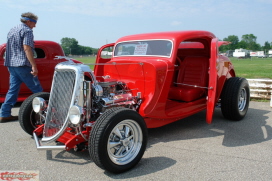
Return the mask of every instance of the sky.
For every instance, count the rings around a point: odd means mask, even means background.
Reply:
[[[11,28],[20,23],[21,14],[25,12],[31,12],[37,15],[39,18],[35,28],[33,29],[35,40],[50,40],[60,43],[61,39],[65,37],[77,39],[79,45],[85,46],[89,46],[93,48],[98,48],[105,44],[115,42],[121,37],[134,34],[155,32],[187,30],[204,30],[212,32],[221,40],[231,35],[236,35],[241,41],[242,35],[249,34],[254,34],[257,38],[257,43],[263,46],[266,41],[272,43],[272,0],[172,0],[0,0],[0,15],[1,19],[0,32],[0,44],[5,43],[7,34]]]

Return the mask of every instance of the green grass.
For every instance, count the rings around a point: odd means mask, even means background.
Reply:
[[[272,58],[255,58],[249,59],[251,58],[245,59],[243,59],[231,58],[232,63],[233,63],[236,74],[237,77],[252,78],[268,78],[272,79]],[[95,57],[93,56],[89,57],[72,57],[75,59],[87,64],[90,63],[95,63]],[[90,68],[93,69],[93,65],[90,65]]]
[[[89,56],[87,57],[72,57],[72,58],[82,62],[82,63],[86,64],[95,63],[96,57],[94,56]],[[92,70],[93,70],[94,65],[89,65]]]
[[[272,79],[272,58],[255,58],[243,59],[231,58],[234,68],[237,77],[252,78],[254,79],[259,78],[267,78]]]
[[[95,63],[95,61],[96,57],[92,56],[87,56],[89,57],[72,57],[75,59],[84,63]]]

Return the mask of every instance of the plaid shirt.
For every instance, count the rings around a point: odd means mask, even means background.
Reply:
[[[34,42],[33,40],[34,38],[32,29],[23,23],[12,28],[8,34],[7,38],[6,51],[6,55],[4,65],[7,66],[17,67],[20,66],[31,66],[31,65],[28,59],[24,50],[23,45],[28,45],[33,48],[32,49],[33,53],[34,51]]]

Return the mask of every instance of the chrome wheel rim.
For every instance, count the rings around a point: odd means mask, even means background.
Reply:
[[[36,113],[32,110],[30,114],[30,122],[33,128],[35,129],[40,125],[44,124],[45,120],[45,113],[41,115],[37,113]]]
[[[130,163],[138,154],[141,148],[142,144],[143,136],[141,128],[137,122],[133,120],[123,120],[118,124],[114,127],[110,134],[108,139],[107,150],[109,157],[111,161],[118,165],[124,165]]]
[[[241,89],[239,96],[238,105],[238,107],[239,111],[243,111],[245,109],[247,101],[247,93],[245,89],[246,88]]]

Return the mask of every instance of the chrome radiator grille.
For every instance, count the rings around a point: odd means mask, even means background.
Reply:
[[[76,77],[76,74],[74,70],[60,69],[61,70],[56,70],[54,76],[53,80],[53,84],[51,90],[49,103],[47,111],[46,121],[44,127],[43,137],[47,138],[53,136],[64,126],[67,121],[68,117],[68,112],[71,104]]]

